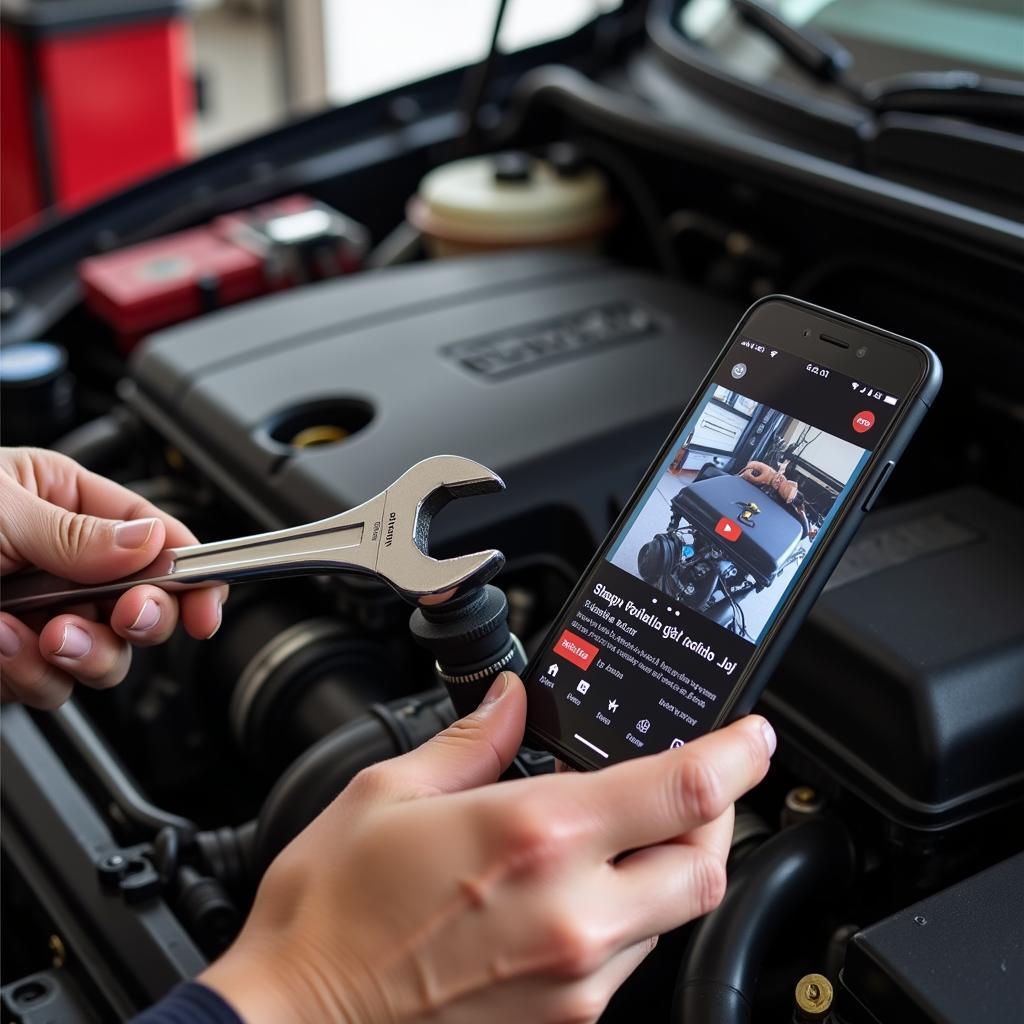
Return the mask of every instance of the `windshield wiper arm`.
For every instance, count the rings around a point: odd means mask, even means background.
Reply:
[[[757,0],[732,0],[732,4],[743,21],[772,39],[793,62],[820,82],[837,85],[859,96],[861,90],[846,79],[846,75],[854,63],[852,54],[837,41],[820,31],[791,23],[770,6]]]
[[[732,0],[732,5],[744,22],[772,39],[793,63],[820,82],[840,87],[856,102],[875,113],[896,112],[959,117],[984,121],[992,121],[1011,126],[1024,124],[1024,83],[1013,80],[985,77],[969,71],[915,72],[888,77],[862,86],[850,80],[847,75],[854,65],[852,54],[838,42],[819,30],[795,25],[785,19],[771,6],[758,0]]]

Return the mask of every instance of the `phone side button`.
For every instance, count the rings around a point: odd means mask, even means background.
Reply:
[[[894,461],[887,461],[880,470],[876,478],[862,507],[864,512],[869,512],[872,508],[878,496],[882,490],[894,466]]]

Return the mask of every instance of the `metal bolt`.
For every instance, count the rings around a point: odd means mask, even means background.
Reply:
[[[833,987],[826,977],[820,974],[814,973],[805,976],[797,983],[794,996],[799,1016],[804,1020],[822,1020],[830,1008],[833,1000]]]
[[[813,788],[805,784],[792,789],[786,794],[784,815],[790,824],[798,820],[802,820],[821,812],[825,804],[824,798]]]

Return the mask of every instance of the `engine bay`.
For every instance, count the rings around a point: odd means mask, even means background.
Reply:
[[[135,343],[77,298],[56,304],[45,337],[68,352],[75,410],[58,440],[32,403],[15,425],[26,443],[55,446],[182,519],[204,542],[307,522],[359,505],[417,460],[448,451],[480,461],[504,477],[507,493],[458,503],[433,525],[434,553],[500,547],[510,626],[532,652],[744,307],[766,293],[785,292],[925,341],[941,355],[949,382],[764,694],[761,707],[781,736],[771,773],[738,809],[726,901],[706,918],[669,935],[613,1000],[601,1021],[738,1021],[692,994],[708,983],[745,993],[752,1021],[827,1020],[840,1023],[1011,1021],[1024,978],[1020,906],[1024,883],[1024,614],[1024,422],[1020,245],[924,220],[920,198],[866,202],[851,188],[801,181],[737,153],[712,165],[713,148],[672,135],[645,57],[633,49],[598,75],[555,64],[529,70],[499,112],[483,155],[507,181],[511,163],[575,161],[604,175],[614,215],[589,221],[598,242],[476,246],[456,258],[422,243],[373,263],[373,253],[402,226],[423,173],[446,162],[440,143],[376,161],[372,173],[335,163],[303,183],[304,194],[368,225],[371,257],[236,301],[213,302]],[[13,1022],[125,1020],[224,950],[236,935],[267,864],[363,767],[423,743],[455,715],[408,626],[408,609],[387,589],[364,580],[319,577],[235,587],[217,637],[136,651],[129,679],[110,693],[82,690],[55,714],[3,708],[3,1014]],[[974,1002],[953,991],[920,992],[912,928],[928,935],[928,956],[948,970],[972,953],[1008,963]],[[44,307],[59,275],[52,269],[26,280],[11,323]],[[653,573],[689,582],[669,544],[650,553]],[[551,756],[524,749],[521,759],[532,774],[554,770]],[[978,902],[1010,913],[955,915]],[[220,215],[246,204],[227,190]],[[831,993],[819,1013],[807,988]],[[287,194],[269,183],[261,203]]]

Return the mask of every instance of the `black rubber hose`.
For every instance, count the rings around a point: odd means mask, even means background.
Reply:
[[[198,829],[191,820],[154,805],[141,791],[117,757],[79,708],[72,698],[49,716],[48,721],[70,745],[117,811],[125,824],[135,828],[142,836],[150,836],[165,828],[172,828],[183,838],[192,838]]]
[[[81,425],[57,440],[52,446],[56,450],[70,457],[93,472],[108,475],[122,463],[131,457],[138,443],[140,432],[140,425],[134,414],[125,407],[117,406],[108,413]]]
[[[277,853],[333,800],[361,769],[420,745],[455,719],[450,702],[442,691],[434,690],[423,695],[374,706],[368,714],[351,722],[325,737],[295,760],[270,791],[259,814],[254,848],[253,869],[261,875]]]
[[[674,995],[672,1021],[683,1024],[746,1024],[751,1020],[754,988],[765,954],[780,931],[809,905],[827,901],[831,894],[843,892],[853,879],[855,863],[853,848],[846,830],[835,820],[817,819],[782,830],[749,855],[732,874],[723,902],[699,924],[684,955]]]

